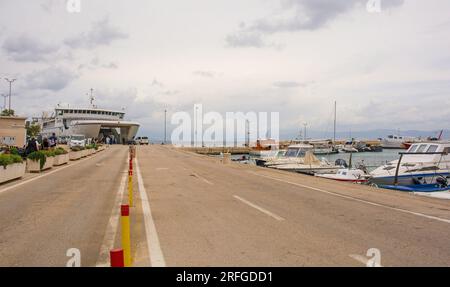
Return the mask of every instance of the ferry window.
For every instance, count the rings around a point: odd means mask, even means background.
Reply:
[[[427,146],[428,145],[420,145],[416,152],[419,153],[424,152],[424,151]]]
[[[64,115],[63,114],[63,111],[62,110],[58,110],[58,113],[56,113],[60,116]]]
[[[388,136],[389,139],[393,139],[393,136],[391,135]]]
[[[68,113],[69,111],[68,110],[64,110],[64,113]]]
[[[432,153],[436,152],[436,151],[438,147],[437,145],[430,145],[430,146],[427,151],[427,152]]]
[[[409,150],[408,152],[410,153],[414,153],[416,151],[418,147],[418,145],[412,145]]]

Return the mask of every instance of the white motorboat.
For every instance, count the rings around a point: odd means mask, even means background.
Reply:
[[[272,167],[280,165],[289,164],[303,163],[304,157],[308,151],[313,151],[314,149],[315,148],[311,145],[307,144],[294,144],[296,145],[291,145],[287,148],[286,152],[283,157],[278,157],[266,160],[264,164],[264,166],[268,167]]]
[[[392,185],[397,183],[399,185],[430,184],[436,183],[436,181],[448,180],[450,177],[450,141],[426,142],[413,144],[405,153],[401,155],[399,160],[392,161],[384,165],[379,167],[370,173],[372,177],[371,182],[380,185]],[[397,182],[395,181],[397,176]]]
[[[324,159],[320,160],[315,157],[312,151],[307,151],[304,158],[303,157],[302,162],[284,164],[272,166],[270,166],[279,170],[293,171],[295,172],[313,175],[315,174],[332,173],[336,173],[342,166],[337,166],[330,163]]]
[[[326,174],[315,174],[315,176],[328,179],[339,181],[358,183],[363,183],[368,181],[369,175],[365,173],[366,172],[361,169],[351,168],[341,168],[343,169],[339,169],[336,173]]]
[[[415,142],[419,140],[418,138],[395,135],[389,135],[385,138],[381,140],[381,145],[383,148],[390,149],[406,149],[406,146],[403,144],[406,142]]]

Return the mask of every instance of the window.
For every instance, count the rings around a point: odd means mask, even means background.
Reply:
[[[419,145],[412,145],[408,151],[409,153],[413,153],[417,150],[418,146]]]
[[[288,149],[288,151],[286,153],[286,157],[296,157],[298,152],[298,149]]]
[[[428,145],[420,145],[416,152],[419,153],[424,152],[427,146]]]
[[[438,147],[437,145],[430,145],[427,151],[428,153],[432,153],[436,152],[436,151]]]
[[[450,152],[450,147],[445,147],[443,151],[444,153],[449,154]]]

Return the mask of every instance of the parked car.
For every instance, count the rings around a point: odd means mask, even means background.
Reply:
[[[144,136],[142,137],[138,137],[135,139],[135,143],[138,145],[149,145],[149,141],[148,137]]]
[[[76,146],[83,147],[87,146],[86,145],[86,139],[84,135],[73,135],[69,137],[68,144],[71,149],[72,148]]]

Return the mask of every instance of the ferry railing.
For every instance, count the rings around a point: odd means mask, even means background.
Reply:
[[[444,155],[448,155],[448,153],[446,152],[399,152],[400,156],[399,161],[398,161],[395,175],[394,184],[396,187],[398,184],[398,179],[399,169],[401,165],[401,161],[402,161],[404,155]]]

